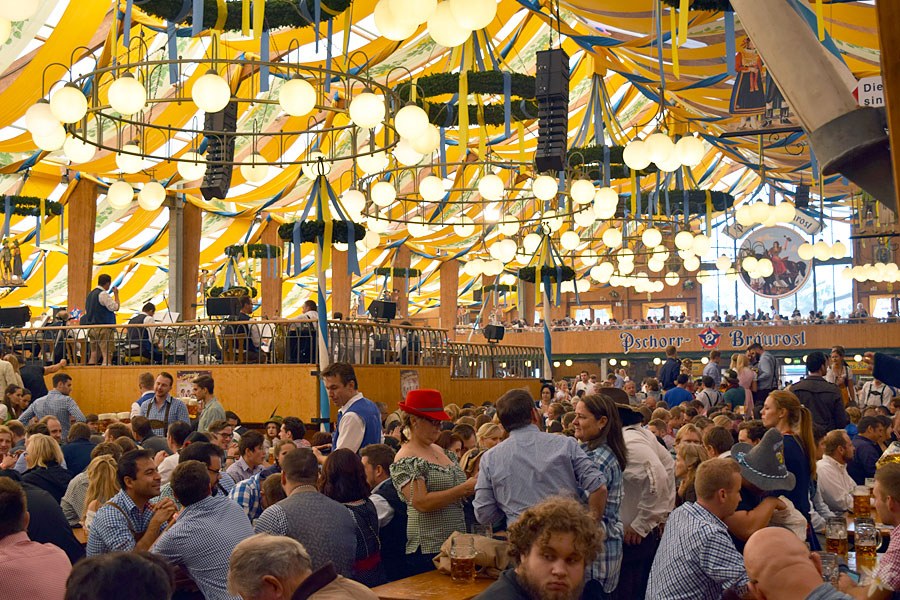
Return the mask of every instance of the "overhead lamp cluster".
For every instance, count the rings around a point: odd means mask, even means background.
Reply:
[[[745,227],[750,227],[756,224],[761,224],[765,226],[773,226],[779,223],[792,223],[796,215],[796,208],[793,203],[787,201],[783,201],[774,206],[762,201],[757,201],[750,204],[745,204],[738,208],[735,214],[735,218],[739,224]]]
[[[894,283],[900,281],[900,269],[896,263],[884,263],[878,262],[874,264],[869,263],[852,267],[846,267],[841,272],[841,276],[846,280],[855,280],[859,282],[867,282],[865,281]]]
[[[683,166],[692,167],[699,165],[705,153],[702,141],[693,136],[683,136],[675,143],[670,137],[663,133],[659,132],[650,135],[644,140],[633,140],[624,147],[623,160],[630,169],[638,171],[645,169],[653,162],[659,170],[665,172],[674,172]]]
[[[797,252],[799,257],[804,260],[810,260],[814,258],[820,261],[825,261],[831,259],[841,259],[845,257],[847,252],[846,245],[839,241],[830,246],[826,241],[821,240],[813,244],[805,242],[799,246]]]
[[[429,34],[436,43],[449,48],[463,44],[473,32],[489,25],[497,14],[497,0],[447,0],[440,2],[436,0],[379,0],[375,7],[373,15],[376,29],[383,37],[395,41],[402,41],[413,35],[421,24],[427,24]]]

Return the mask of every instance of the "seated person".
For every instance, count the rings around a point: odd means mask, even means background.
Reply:
[[[261,352],[261,336],[259,327],[254,325],[242,325],[226,324],[224,332],[226,347],[230,343],[235,343],[235,360],[238,355],[238,348],[244,349],[246,363],[266,363],[266,354]],[[240,301],[240,309],[238,313],[230,317],[230,321],[252,321],[253,303],[249,296],[241,296]]]

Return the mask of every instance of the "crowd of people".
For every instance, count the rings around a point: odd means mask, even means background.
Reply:
[[[203,410],[192,421],[182,401],[171,396],[171,374],[141,374],[129,420],[102,423],[79,410],[72,376],[55,372],[52,390],[28,404],[7,392],[7,420],[0,430],[0,577],[42,573],[29,579],[28,598],[188,598],[261,600],[271,598],[378,598],[371,588],[436,569],[449,538],[464,531],[507,540],[512,564],[479,597],[483,599],[556,599],[889,598],[900,586],[900,465],[879,460],[900,436],[900,400],[868,390],[865,404],[846,390],[854,385],[842,368],[841,349],[807,354],[807,379],[781,390],[773,358],[757,344],[723,368],[721,354],[713,352],[698,384],[690,375],[693,369],[670,348],[657,376],[637,384],[624,368],[601,380],[584,371],[574,380],[543,384],[538,399],[525,389],[511,389],[498,399],[460,405],[445,402],[438,390],[410,390],[395,412],[364,397],[351,364],[335,362],[320,373],[328,397],[339,408],[333,433],[313,432],[296,416],[270,419],[262,432],[249,429],[216,398],[214,378],[201,374],[192,383]],[[835,587],[822,579],[820,555],[827,521],[854,511],[853,492],[871,485],[878,519],[893,530],[869,590],[844,575]],[[884,355],[866,355],[883,390],[900,383],[900,361]],[[75,538],[77,528],[86,530],[86,546]]]

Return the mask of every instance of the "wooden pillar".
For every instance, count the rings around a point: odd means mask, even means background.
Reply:
[[[527,282],[520,279],[518,280],[519,292],[522,296],[522,304],[524,315],[520,315],[520,319],[523,319],[529,325],[534,325],[535,321],[536,304],[535,299],[535,283],[531,282]]]
[[[282,271],[279,267],[284,261],[273,261],[271,275],[264,259],[260,275],[261,309],[261,316],[271,319],[280,319],[282,315]],[[278,246],[284,253],[284,243],[278,235],[278,223],[274,221],[268,221],[264,227],[261,237],[261,243]]]
[[[348,251],[340,251],[332,248],[332,262],[331,266],[332,272],[331,278],[332,310],[332,314],[340,312],[345,320],[350,318],[351,294],[351,276],[347,274]]]
[[[97,187],[95,183],[85,178],[74,184],[76,188],[70,196],[66,209],[68,221],[68,251],[67,282],[68,286],[67,303],[69,310],[77,307],[84,311],[86,296],[96,283],[92,278],[93,259],[97,201]]]
[[[886,0],[877,0],[876,5],[882,76],[887,115],[887,122],[892,152],[892,160],[894,187],[896,195],[894,205],[900,207],[900,6],[896,1]],[[895,213],[900,214],[896,209]]]
[[[182,216],[183,220],[182,267],[182,305],[179,310],[184,321],[196,320],[198,297],[200,242],[202,231],[202,212],[199,207],[189,203],[185,203]]]
[[[409,305],[408,290],[410,283],[408,278],[396,277],[392,276],[391,280],[392,290],[397,289],[400,295],[396,298],[397,306],[397,318],[407,318],[409,313]],[[395,268],[400,268],[409,269],[411,264],[411,253],[409,247],[402,245],[397,248],[392,265]]]
[[[457,320],[459,281],[459,260],[453,259],[441,263],[439,272],[440,300],[439,314],[440,320],[440,327],[452,331],[457,324]]]
[[[491,323],[491,316],[494,309],[494,304],[493,300],[494,296],[494,292],[485,290],[485,286],[499,284],[498,277],[482,274],[481,277],[482,299],[482,305],[480,325],[482,326]]]

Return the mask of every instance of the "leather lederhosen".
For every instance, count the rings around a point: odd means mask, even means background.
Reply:
[[[166,432],[168,425],[168,418],[172,402],[167,400],[165,413],[164,416],[164,420],[152,419],[149,420],[151,428],[156,429],[161,429]],[[147,407],[145,416],[149,419],[149,414],[151,406],[154,402],[152,398],[145,403]]]

